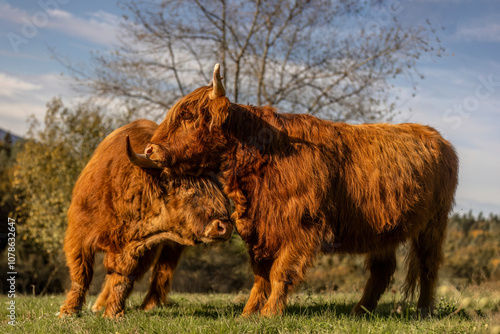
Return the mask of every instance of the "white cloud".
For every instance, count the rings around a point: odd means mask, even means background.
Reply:
[[[10,76],[4,73],[0,73],[0,95],[8,97],[12,97],[18,95],[22,93],[35,91],[40,89],[43,87],[40,85],[34,84],[12,76]]]
[[[63,16],[61,13],[48,23],[47,28],[52,29],[70,36],[81,38],[90,42],[105,45],[109,45],[116,41],[117,30],[120,19],[115,15],[99,11],[99,12],[87,14],[86,18],[77,17],[65,11]]]
[[[13,7],[8,4],[4,3],[0,3],[0,19],[2,19],[6,20],[10,22],[19,23],[23,23],[22,19],[26,17],[27,15],[25,12],[20,9],[16,8]]]
[[[456,34],[461,38],[467,41],[495,42],[500,42],[500,23],[492,23],[483,26],[479,26],[471,27],[473,26],[465,27],[459,27]]]
[[[457,29],[455,33],[454,38],[455,39],[461,40],[469,42],[473,41],[486,42],[500,42],[500,15],[494,15],[492,16],[485,17],[478,19],[462,24],[457,25]]]
[[[50,73],[39,75],[17,76],[9,75],[0,72],[0,92],[11,92],[11,94],[0,94],[0,122],[3,129],[11,131],[22,136],[27,130],[27,125],[26,120],[28,116],[34,115],[41,121],[45,114],[46,104],[52,97],[61,95],[66,98],[72,98],[75,94],[71,91],[66,78],[62,77],[56,73]]]
[[[459,147],[458,152],[460,160],[460,169],[459,186],[457,190],[457,205],[455,210],[466,209],[472,208],[476,214],[480,211],[493,210],[500,214],[500,194],[497,189],[500,189],[500,176],[498,172],[500,165],[500,157],[497,153],[500,147],[498,143],[486,143],[482,142],[482,148],[469,148]]]
[[[8,4],[0,4],[0,18],[16,25],[16,33],[29,39],[36,38],[39,30],[48,29],[65,35],[82,39],[89,42],[104,45],[109,45],[115,41],[118,28],[121,18],[116,15],[102,11],[91,13],[86,13],[83,17],[77,16],[60,8],[44,10],[42,7],[32,13],[29,13],[21,9],[13,7]],[[23,36],[27,31],[29,36]],[[34,29],[25,27],[34,27]]]
[[[57,9],[49,9],[46,13],[52,17],[53,17],[65,19],[71,18],[73,17],[72,14],[63,10]]]
[[[22,53],[17,53],[9,51],[0,50],[0,56],[14,57],[18,59],[21,58],[34,60],[39,61],[44,61],[47,59],[46,58],[38,56],[39,55],[34,55]]]
[[[118,16],[101,10],[93,13],[89,13],[89,15],[95,19],[102,22],[106,22],[111,25],[118,26],[122,20],[123,19]]]

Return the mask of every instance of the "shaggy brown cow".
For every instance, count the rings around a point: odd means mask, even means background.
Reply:
[[[67,299],[59,315],[71,314],[81,309],[92,278],[95,252],[106,252],[105,265],[109,275],[98,305],[106,306],[104,316],[113,317],[123,315],[125,300],[128,296],[136,279],[142,276],[158,256],[150,290],[143,303],[143,308],[151,308],[165,300],[169,281],[184,246],[204,242],[211,242],[228,239],[232,232],[229,214],[229,202],[213,179],[188,177],[171,178],[154,164],[138,160],[132,150],[143,151],[157,126],[153,121],[139,120],[116,130],[99,145],[90,161],[84,169],[74,187],[71,205],[68,211],[68,224],[64,246],[72,283]],[[129,160],[141,166],[134,166]],[[127,142],[127,151],[123,148]]]
[[[453,147],[433,128],[416,124],[375,124],[353,125],[322,120],[308,115],[277,113],[273,107],[256,107],[231,103],[225,96],[217,64],[212,85],[197,89],[177,102],[168,112],[145,151],[145,158],[180,174],[216,173],[224,186],[224,190],[235,203],[236,229],[248,245],[255,281],[243,314],[275,315],[283,311],[289,289],[303,279],[306,270],[319,252],[354,253],[367,254],[366,265],[370,275],[362,297],[353,310],[357,314],[374,309],[381,295],[387,287],[396,268],[395,249],[407,239],[412,243],[408,255],[408,272],[405,284],[406,295],[412,295],[417,285],[421,288],[417,307],[425,314],[430,311],[439,267],[443,259],[442,245],[457,183],[458,159]]]

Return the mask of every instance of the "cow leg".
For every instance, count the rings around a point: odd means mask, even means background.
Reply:
[[[112,288],[111,285],[109,274],[105,276],[105,280],[103,284],[102,290],[92,307],[92,312],[97,312],[101,310],[106,307],[109,296]]]
[[[295,245],[282,245],[278,253],[279,254],[272,266],[270,273],[271,292],[267,301],[261,311],[261,316],[270,316],[282,314],[286,305],[289,289],[298,283],[302,281],[305,275],[307,267],[311,264],[319,248],[316,244],[312,243],[310,245],[300,244],[301,248],[296,248]]]
[[[394,274],[396,267],[396,262],[395,249],[391,249],[383,253],[372,253],[368,254],[366,259],[365,268],[370,271],[370,276],[365,286],[361,300],[357,303],[352,312],[354,314],[362,314],[368,311],[373,311],[376,307],[380,297],[390,284],[393,273]]]
[[[243,311],[243,316],[248,316],[255,313],[259,312],[266,302],[269,294],[271,290],[271,286],[269,280],[269,275],[270,265],[268,262],[262,263],[257,263],[252,258],[251,262],[252,268],[254,272],[254,284],[251,290],[250,296],[248,301]]]
[[[413,239],[410,251],[410,259],[408,276],[418,276],[420,287],[420,292],[417,307],[422,316],[428,316],[432,314],[435,289],[437,281],[439,268],[444,258],[442,249],[445,236],[445,232],[448,218],[447,214],[443,214],[439,219],[430,221],[426,230],[417,237]],[[413,290],[416,283],[414,277]]]
[[[106,308],[103,317],[114,318],[123,316],[125,307],[125,303],[131,292],[135,281],[144,275],[155,258],[158,248],[154,248],[143,251],[141,257],[133,257],[134,250],[129,251],[121,254],[114,254],[112,255],[108,253],[105,259],[105,267],[108,271],[109,293],[106,304]]]
[[[92,311],[95,312],[101,311],[102,309],[106,307],[107,303],[107,299],[108,299],[111,292],[112,288],[111,284],[109,280],[111,275],[107,274],[103,283],[101,291],[94,304],[92,307]],[[105,268],[107,264],[112,262],[115,260],[111,260],[107,258],[110,257],[115,256],[115,255],[111,253],[107,253],[105,254],[104,263]]]
[[[125,307],[125,302],[133,288],[134,280],[134,276],[125,276],[121,274],[117,273],[113,273],[109,275],[110,288],[110,292],[107,301],[106,308],[104,313],[104,317],[111,318],[115,318],[123,316]]]
[[[167,296],[170,291],[172,281],[174,273],[184,248],[184,246],[172,243],[170,243],[163,246],[153,269],[150,284],[149,290],[141,306],[141,309],[148,310],[161,306],[162,304],[166,306],[168,301]]]
[[[89,288],[93,275],[94,253],[88,249],[86,250],[80,243],[75,247],[73,244],[72,247],[65,247],[67,262],[69,268],[71,281],[72,281],[70,291],[68,292],[66,300],[63,306],[61,307],[59,317],[71,314],[80,311],[85,301],[85,296]]]

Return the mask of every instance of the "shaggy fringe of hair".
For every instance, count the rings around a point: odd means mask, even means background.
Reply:
[[[196,122],[197,128],[202,122],[206,122],[210,131],[214,125],[221,125],[226,118],[230,102],[226,97],[221,97],[214,100],[209,98],[209,94],[212,90],[212,86],[205,86],[197,89],[190,94],[177,101],[172,108],[168,111],[164,121],[168,129],[167,134],[179,127],[181,122],[187,117],[192,117],[192,112],[193,110],[197,111]],[[208,114],[210,119],[207,119]]]

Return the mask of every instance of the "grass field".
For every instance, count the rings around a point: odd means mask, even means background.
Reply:
[[[8,306],[9,300],[5,295],[0,298],[1,306],[0,333],[138,333],[332,333],[491,333],[500,334],[500,291],[486,287],[469,288],[461,292],[446,286],[439,287],[438,300],[434,317],[422,320],[415,319],[414,304],[405,307],[399,303],[399,295],[389,292],[384,295],[376,311],[372,314],[361,317],[350,316],[350,311],[361,294],[357,293],[326,293],[322,295],[316,294],[298,293],[291,295],[285,315],[273,318],[239,317],[249,294],[183,294],[175,293],[171,295],[172,305],[145,313],[137,308],[143,296],[138,293],[132,295],[127,302],[126,316],[117,320],[103,319],[102,313],[94,314],[88,309],[97,297],[91,295],[88,299],[88,304],[80,316],[75,316],[58,319],[56,315],[64,299],[64,295],[38,297],[24,296],[16,296],[16,328],[8,325]]]

